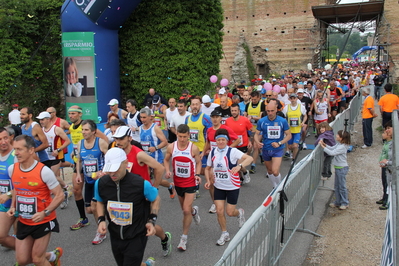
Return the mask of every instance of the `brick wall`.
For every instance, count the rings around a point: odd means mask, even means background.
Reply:
[[[223,47],[225,58],[220,62],[221,74],[225,77],[230,78],[237,44],[239,40],[240,34],[244,35],[246,42],[250,48],[257,46],[263,49],[267,49],[266,55],[270,68],[272,72],[282,73],[285,69],[305,69],[314,56],[314,51],[322,36],[320,28],[317,21],[313,16],[311,9],[312,6],[327,4],[326,0],[299,0],[295,1],[277,0],[266,1],[258,0],[222,0],[222,5],[224,9],[224,28]],[[253,58],[255,62],[257,58]]]

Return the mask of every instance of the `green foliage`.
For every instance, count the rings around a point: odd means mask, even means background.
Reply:
[[[329,46],[329,50],[330,54],[334,54],[335,56],[337,48],[339,48],[341,52],[343,48],[346,53],[347,53],[351,55],[364,46],[367,46],[367,37],[366,35],[362,35],[361,36],[359,32],[352,32],[352,33],[349,37],[346,47],[343,47],[349,33],[344,34],[333,33],[335,34],[329,34],[328,38]]]
[[[53,106],[57,107],[61,104],[62,84],[62,71],[60,41],[60,24],[59,15],[62,2],[54,0],[22,0],[16,1],[0,0],[0,88],[1,102],[4,104],[2,112],[6,114],[10,109],[11,103],[17,103],[21,106],[31,106],[37,112],[45,110],[49,106]],[[40,48],[40,44],[50,29],[52,29]]]
[[[256,70],[253,61],[250,49],[247,43],[243,43],[242,45],[244,49],[246,52],[246,58],[248,74],[249,77],[252,77],[253,73],[256,73]]]
[[[219,62],[221,58],[222,25],[223,15],[220,0],[143,0],[120,31],[121,90],[125,98],[135,98],[140,104],[150,88],[154,88],[165,97],[179,96],[183,89],[188,89],[192,95],[203,95],[206,91],[214,89],[209,80],[209,76],[219,74]]]

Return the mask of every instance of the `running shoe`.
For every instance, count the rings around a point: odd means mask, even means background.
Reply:
[[[246,184],[250,183],[251,179],[250,178],[249,173],[247,170],[245,174],[243,174],[243,184]]]
[[[168,190],[170,194],[170,198],[173,199],[174,199],[176,194],[175,187],[173,182],[171,182],[169,187]]]
[[[61,247],[57,247],[56,249],[52,251],[56,256],[55,260],[51,262],[50,263],[51,266],[61,266],[61,263],[60,258],[63,254],[63,249]]]
[[[68,191],[64,191],[64,201],[60,204],[60,208],[63,209],[64,209],[68,206],[69,198],[68,200],[69,195]]]
[[[200,221],[199,211],[198,206],[193,206],[194,211],[195,209],[195,214],[193,216],[194,221],[196,225],[199,225]]]
[[[73,230],[78,230],[89,225],[90,225],[90,224],[87,217],[84,219],[80,218],[77,223],[71,226],[70,229]]]
[[[229,233],[227,232],[222,232],[222,233],[216,244],[220,246],[224,245],[226,242],[230,241]]]
[[[302,148],[303,150],[307,150],[307,146],[306,143],[303,143]]]
[[[97,232],[95,237],[92,242],[93,245],[98,245],[102,243],[106,238],[106,234],[101,234]]]
[[[209,209],[209,213],[216,213],[216,208],[215,204],[212,204],[211,208]]]
[[[181,237],[179,244],[177,247],[178,249],[182,251],[186,251],[187,238],[185,238]]]
[[[163,251],[163,255],[164,257],[168,256],[171,252],[171,242],[172,238],[171,233],[167,232],[165,232],[166,237],[167,235],[167,240],[165,241],[161,241],[161,243]]]
[[[251,165],[250,173],[252,174],[256,173],[256,166],[255,165]]]
[[[286,151],[283,157],[284,158],[290,158],[290,154],[287,150],[287,153]]]
[[[383,201],[385,200],[381,199],[377,201],[376,200],[376,204],[382,204],[385,202]]]
[[[200,198],[200,194],[199,190],[196,190],[195,195],[196,193],[195,198],[195,199]]]
[[[238,224],[239,224],[239,228],[241,228],[245,222],[246,220],[244,215],[244,211],[242,208],[238,209],[239,213],[239,214],[237,218]]]
[[[149,257],[146,261],[146,263],[145,261],[146,266],[151,266],[155,265],[155,259],[153,257]]]
[[[382,210],[387,210],[388,209],[388,205],[382,204],[383,205],[379,206],[379,209]]]

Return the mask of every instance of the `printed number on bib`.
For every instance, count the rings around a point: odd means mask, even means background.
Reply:
[[[280,126],[268,126],[267,129],[267,138],[272,139],[279,139],[280,137]]]
[[[112,222],[116,224],[121,226],[130,225],[132,224],[133,210],[133,203],[131,202],[128,203],[126,202],[108,201],[107,205],[107,209],[109,213],[111,221]]]
[[[11,191],[11,187],[10,180],[0,180],[0,193],[6,193],[10,191]]]
[[[175,164],[174,168],[175,170],[175,174],[177,177],[186,178],[190,177],[191,169],[191,164],[188,162],[180,162],[176,161]]]
[[[291,117],[293,118],[290,118],[290,125],[291,127],[295,127],[299,126],[299,118],[295,117]]]
[[[194,142],[198,142],[199,140],[199,130],[191,129],[190,130],[190,141]]]
[[[17,196],[16,203],[18,213],[19,211],[19,216],[26,219],[31,219],[33,215],[37,212],[37,198],[35,197],[29,197]]]
[[[215,178],[218,179],[227,179],[228,177],[228,173],[226,172],[215,172],[214,175],[215,173]]]
[[[159,118],[155,118],[154,121],[155,124],[160,127],[161,125],[161,119]]]
[[[47,149],[47,153],[51,155],[53,151],[52,143],[49,143],[49,147]]]
[[[148,153],[149,151],[148,150],[150,146],[150,142],[148,141],[142,141],[141,144],[144,151]]]
[[[91,176],[91,174],[97,172],[98,170],[98,163],[97,159],[91,159],[87,160],[84,160],[84,169],[87,176]]]
[[[238,135],[239,140],[240,138],[240,143],[237,145],[239,146],[243,145],[243,136],[242,135]]]

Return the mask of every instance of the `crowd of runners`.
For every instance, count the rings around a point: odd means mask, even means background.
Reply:
[[[109,235],[113,254],[118,265],[154,265],[154,258],[142,262],[148,236],[155,235],[160,239],[163,256],[168,256],[172,250],[171,234],[162,228],[162,220],[157,221],[160,199],[157,189],[167,189],[171,198],[178,198],[182,213],[182,229],[177,250],[185,251],[189,245],[188,237],[191,223],[200,224],[199,208],[193,201],[207,190],[213,202],[208,213],[215,213],[222,234],[215,241],[216,245],[223,245],[230,239],[225,216],[236,217],[238,227],[242,227],[246,220],[243,205],[238,208],[240,187],[251,182],[250,174],[263,171],[274,188],[281,182],[280,168],[282,163],[292,164],[300,149],[308,149],[318,136],[327,136],[320,139],[323,147],[328,146],[328,123],[334,120],[337,114],[346,109],[351,100],[363,87],[374,85],[375,99],[379,99],[387,79],[387,70],[383,65],[350,63],[332,68],[296,72],[287,70],[281,75],[271,75],[267,80],[255,74],[253,79],[223,87],[215,86],[215,93],[195,96],[185,89],[179,96],[165,99],[151,87],[142,104],[133,99],[127,100],[123,110],[118,99],[111,99],[108,104],[110,109],[104,132],[100,131],[94,121],[85,119],[81,106],[71,106],[67,111],[69,122],[57,116],[57,109],[50,107],[36,116],[30,107],[21,108],[15,103],[9,117],[10,127],[0,128],[0,224],[0,244],[10,249],[15,249],[17,265],[59,265],[63,251],[61,247],[46,253],[51,233],[59,231],[55,210],[70,207],[69,195],[72,190],[77,211],[77,223],[70,225],[70,230],[79,230],[91,222],[99,224],[91,244],[100,245]],[[73,167],[72,184],[66,184],[60,176],[60,167]],[[332,153],[326,148],[326,163],[322,178],[330,178]],[[347,145],[346,136],[341,132],[340,141]],[[266,169],[256,169],[258,159]],[[332,204],[343,209],[347,202]],[[364,149],[371,145],[366,135]],[[67,154],[68,145],[73,145],[72,154]],[[382,101],[380,111],[387,115]],[[74,162],[68,163],[67,156]],[[376,116],[371,111],[371,119]]]

